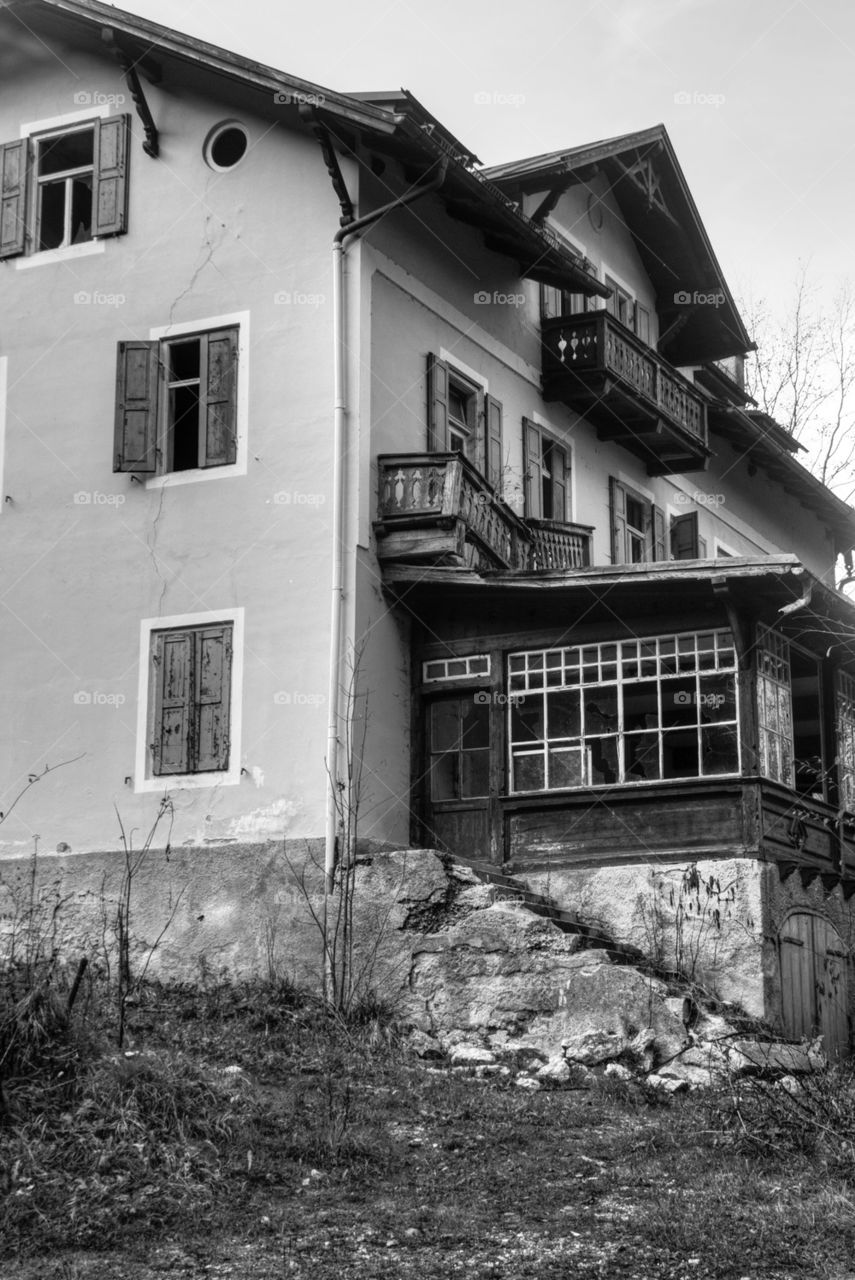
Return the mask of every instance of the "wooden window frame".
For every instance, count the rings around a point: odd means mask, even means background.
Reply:
[[[611,476],[609,480],[609,497],[612,564],[653,563],[671,558],[664,511],[645,495],[617,477]],[[628,524],[626,509],[627,499],[641,506],[643,510],[645,523],[643,529]],[[631,536],[635,536],[637,542],[643,536],[644,557],[640,561],[628,557]]]
[[[179,789],[187,789],[239,784],[241,772],[242,691],[244,636],[244,610],[239,607],[210,612],[144,619],[141,623],[139,665],[138,708],[134,789],[136,793]],[[208,769],[191,768],[182,773],[157,773],[152,748],[153,737],[158,723],[159,673],[154,657],[160,635],[211,631],[226,627],[230,632],[230,664],[227,706],[228,758],[225,767]]]
[[[524,515],[526,519],[550,520],[560,524],[572,523],[572,493],[573,451],[569,442],[560,441],[540,423],[523,418],[523,459]],[[551,462],[551,469],[547,474],[545,461],[547,453]],[[549,479],[548,493],[545,481]],[[563,513],[555,513],[563,507]]]
[[[489,392],[488,383],[450,358],[445,351],[429,352],[427,358],[427,450],[436,453],[461,452],[478,470],[501,499],[504,477],[503,426],[503,411],[501,402]],[[467,397],[472,419],[467,425],[468,445],[462,451],[452,448],[449,404],[452,385]]]

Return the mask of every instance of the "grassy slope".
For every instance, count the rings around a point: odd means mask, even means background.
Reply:
[[[118,1055],[96,1036],[71,1087],[53,1077],[8,1089],[12,1115],[0,1131],[0,1162],[7,1190],[0,1221],[0,1273],[9,1280],[223,1276],[246,1280],[291,1276],[317,1280],[462,1276],[525,1279],[626,1277],[838,1277],[855,1277],[855,1165],[830,1162],[827,1150],[775,1149],[787,1135],[766,1118],[746,1143],[725,1102],[697,1097],[657,1106],[629,1088],[529,1093],[501,1081],[483,1082],[417,1066],[403,1054],[377,1019],[344,1031],[285,991],[258,990],[200,995],[148,992],[132,1014],[133,1057]]]

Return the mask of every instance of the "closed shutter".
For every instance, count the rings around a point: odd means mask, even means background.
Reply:
[[[229,713],[231,658],[231,625],[221,625],[198,630],[195,635],[195,738],[196,748],[194,766],[196,771],[227,770],[229,759]]]
[[[669,559],[668,552],[665,515],[662,510],[653,505],[653,560],[658,561]]]
[[[193,631],[168,631],[155,633],[153,658],[156,674],[155,689],[154,730],[151,748],[154,774],[158,776],[188,773],[190,769],[190,746],[192,719],[194,636]]]
[[[114,472],[134,472],[150,474],[156,470],[157,446],[158,354],[159,344],[155,341],[131,341],[118,343],[116,402],[114,436]]]
[[[559,445],[553,445],[551,451],[552,519],[561,522],[567,522],[567,494],[569,474],[569,469],[565,452]]]
[[[611,551],[613,565],[627,562],[626,543],[626,494],[622,484],[611,476],[609,480],[610,505]]]
[[[696,510],[671,519],[671,543],[672,557],[677,560],[684,559],[699,559],[699,553],[698,514]]]
[[[26,237],[27,196],[29,180],[29,166],[30,146],[27,138],[0,146],[0,259],[10,258],[21,254],[25,251]]]
[[[542,443],[540,429],[528,419],[523,419],[524,470],[525,517],[533,519],[542,518],[542,475],[541,471]]]
[[[446,363],[430,352],[428,356],[427,383],[428,415],[428,452],[447,452],[449,447],[448,426],[448,368]]]
[[[235,463],[237,450],[236,395],[238,347],[238,330],[230,329],[208,334],[203,347],[205,354],[200,372],[200,407],[202,456],[199,463],[203,468]]]
[[[486,450],[486,479],[497,491],[501,488],[503,473],[503,412],[501,403],[488,393],[485,397]]]
[[[100,121],[97,126],[94,165],[93,214],[93,236],[109,236],[123,233],[127,230],[128,170],[129,149],[128,144],[130,117],[126,114]]]

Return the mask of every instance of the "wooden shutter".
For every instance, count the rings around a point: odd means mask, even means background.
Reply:
[[[626,563],[626,495],[623,485],[611,476],[609,480],[610,504],[610,517],[612,564]]]
[[[194,708],[195,722],[194,728],[195,758],[192,763],[195,772],[227,770],[229,761],[229,714],[231,675],[231,623],[199,629],[195,634]]]
[[[525,516],[532,519],[542,518],[542,474],[541,470],[542,442],[540,429],[528,419],[523,419],[524,478]]]
[[[696,510],[671,519],[671,543],[672,559],[699,559],[698,514]]]
[[[238,329],[229,329],[210,333],[202,344],[200,376],[200,466],[208,467],[230,464],[236,462],[237,448],[236,395],[238,346]]]
[[[646,344],[650,345],[650,314],[647,308],[639,304],[636,304],[635,315],[635,330],[638,337]]]
[[[129,115],[125,114],[96,122],[95,137],[92,230],[93,236],[109,236],[124,233],[127,229],[128,184],[127,180],[129,153]]]
[[[155,683],[154,729],[151,747],[154,776],[183,774],[190,771],[190,748],[193,702],[193,679],[194,633],[186,630],[157,632],[154,636],[153,659],[156,674]]]
[[[569,474],[568,460],[564,449],[554,443],[551,450],[551,459],[552,517],[555,521],[566,522],[567,518],[567,494]]]
[[[662,510],[654,505],[652,509],[653,527],[653,560],[658,561],[669,559],[669,551],[667,543],[665,515]]]
[[[156,470],[157,444],[158,356],[159,344],[155,341],[131,341],[118,343],[116,402],[114,437],[114,472],[136,472],[150,474]]]
[[[433,354],[429,352],[427,376],[428,422],[428,452],[447,452],[449,447],[448,424],[448,365]]]
[[[30,146],[28,138],[0,146],[0,259],[10,258],[24,253],[26,241],[27,196],[29,183],[29,168]]]
[[[503,412],[501,403],[494,397],[488,394],[485,397],[486,462],[486,479],[497,490],[501,490],[503,475]]]

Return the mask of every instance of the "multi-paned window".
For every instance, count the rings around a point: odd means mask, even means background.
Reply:
[[[730,631],[718,630],[513,653],[508,658],[510,785],[513,793],[738,774],[740,768],[736,657]]]
[[[428,431],[428,448],[430,452],[460,452],[471,461],[494,488],[501,489],[503,473],[503,416],[501,403],[481,386],[443,359],[429,352],[427,366]]]
[[[791,787],[795,784],[790,654],[789,644],[785,637],[770,629],[764,629],[761,633],[757,657],[757,692],[761,773],[766,777]]]
[[[617,564],[643,563],[667,558],[665,517],[663,512],[644,496],[612,476],[609,481],[612,553],[612,563]]]
[[[445,801],[484,797],[489,794],[490,733],[489,728],[490,695],[485,692],[470,691],[457,697],[438,699],[430,703],[428,736],[430,789],[432,801]]]
[[[570,483],[570,453],[536,424],[524,418],[523,424],[525,467],[525,514],[527,518],[551,520],[565,523],[570,517],[569,505]]]
[[[230,758],[230,709],[233,623],[153,630],[151,637],[151,669],[149,731],[150,770],[153,777],[227,771]]]
[[[838,781],[840,800],[840,806],[851,813],[855,813],[855,677],[840,670],[837,674],[836,693],[837,743],[838,753]]]
[[[118,349],[114,456],[114,471],[153,474],[212,468],[235,463],[237,452],[237,420],[238,326],[157,340],[120,342]]]
[[[72,247],[97,238],[121,234],[127,229],[127,175],[129,116],[97,118],[41,133],[0,146],[0,258]]]

